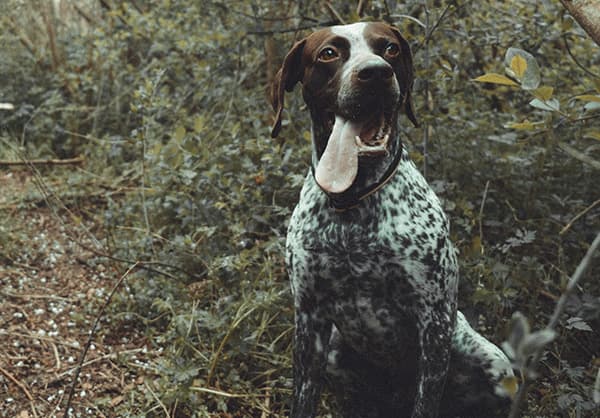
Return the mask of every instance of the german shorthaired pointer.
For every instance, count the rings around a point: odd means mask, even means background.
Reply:
[[[294,395],[291,418],[314,418],[324,382],[330,387],[343,418],[447,417],[491,417],[501,413],[509,402],[502,392],[501,378],[512,374],[509,361],[499,349],[474,331],[456,307],[458,269],[455,250],[449,238],[449,224],[438,199],[403,149],[397,124],[401,110],[416,125],[411,99],[413,73],[410,47],[398,30],[384,23],[358,23],[320,30],[296,43],[286,57],[276,78],[271,100],[277,116],[271,136],[276,137],[281,128],[284,94],[299,82],[312,119],[312,168],[306,178],[298,204],[291,219],[287,239],[287,262],[295,304]]]

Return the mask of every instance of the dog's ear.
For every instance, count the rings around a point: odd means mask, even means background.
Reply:
[[[414,110],[412,99],[412,90],[414,79],[414,73],[412,55],[409,44],[397,28],[391,27],[399,42],[401,47],[400,68],[401,74],[398,75],[401,93],[403,94],[404,106],[405,113],[415,127],[419,126]]]
[[[271,90],[271,103],[276,114],[275,118],[275,122],[272,129],[271,137],[274,138],[278,135],[281,129],[282,118],[282,114],[284,107],[284,95],[285,91],[291,92],[296,84],[301,81],[303,73],[302,60],[302,54],[306,40],[304,39],[296,43],[287,54],[281,67],[275,76]]]

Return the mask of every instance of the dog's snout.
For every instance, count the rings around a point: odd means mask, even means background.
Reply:
[[[393,75],[393,70],[391,66],[386,62],[382,61],[369,61],[364,63],[357,70],[356,74],[358,81],[363,82],[367,82],[384,81],[390,79]]]

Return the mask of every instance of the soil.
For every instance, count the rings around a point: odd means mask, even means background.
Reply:
[[[89,249],[99,248],[89,213],[94,213],[92,206],[62,207],[57,213],[55,204],[51,209],[35,184],[40,184],[28,170],[0,171],[0,417],[63,417],[75,374],[94,323],[111,290],[127,268],[122,265],[114,266],[108,259]],[[106,413],[127,400],[124,395],[136,385],[143,385],[142,369],[148,355],[143,335],[134,329],[112,326],[101,319],[86,355],[70,406],[71,416],[118,416]]]

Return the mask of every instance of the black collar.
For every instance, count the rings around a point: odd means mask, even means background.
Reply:
[[[380,180],[370,185],[358,193],[354,191],[348,192],[348,191],[335,195],[330,194],[325,192],[329,198],[330,206],[337,212],[343,212],[358,206],[362,200],[379,190],[387,184],[396,172],[403,154],[403,148],[401,143],[396,151],[393,160]],[[311,166],[313,177],[315,173],[315,169]]]

